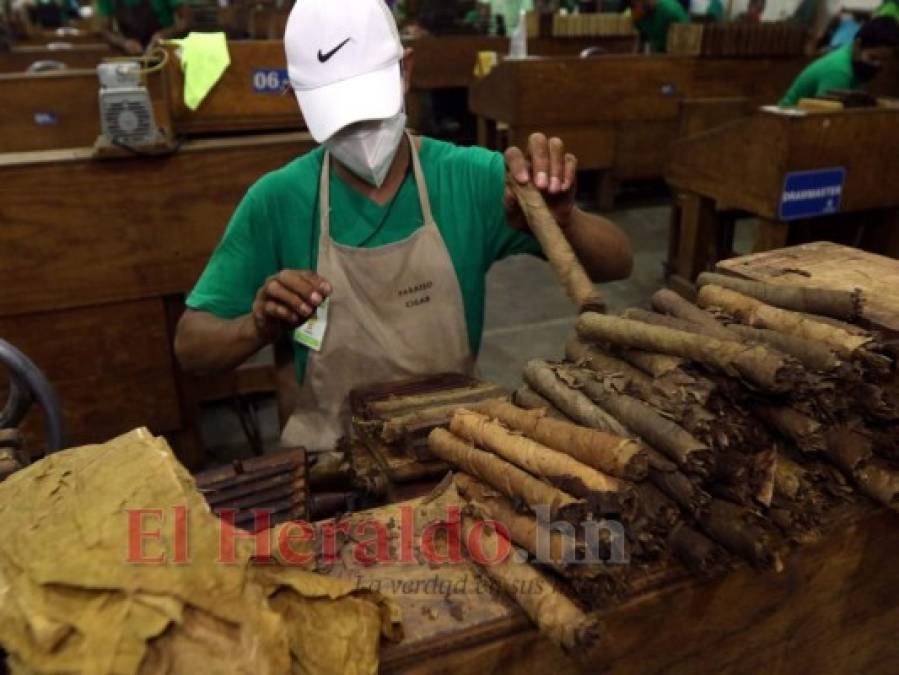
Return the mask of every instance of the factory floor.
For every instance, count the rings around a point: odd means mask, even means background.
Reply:
[[[497,263],[489,273],[487,287],[487,312],[485,328],[478,364],[480,375],[511,390],[520,385],[520,374],[527,361],[534,358],[554,359],[562,356],[566,340],[572,335],[576,316],[572,305],[557,282],[548,264],[531,256],[517,256]],[[667,251],[670,208],[664,195],[657,192],[621,200],[617,209],[606,215],[630,235],[635,253],[634,271],[630,279],[602,285],[610,313],[648,303],[651,295],[663,285],[663,264]],[[249,455],[248,445],[237,414],[231,404],[216,404],[204,410],[203,433],[211,464]],[[278,437],[277,413],[273,396],[252,401],[266,450],[276,448]],[[741,253],[748,252],[751,239],[751,222],[738,223],[736,250]]]

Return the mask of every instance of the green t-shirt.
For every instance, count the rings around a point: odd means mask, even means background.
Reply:
[[[721,0],[710,0],[707,10],[706,15],[715,19],[715,21],[719,21],[723,20],[724,10]]]
[[[895,0],[885,0],[875,11],[873,15],[875,17],[890,17],[899,22],[899,1]]]
[[[664,53],[667,49],[667,37],[670,24],[678,23],[689,23],[689,15],[678,0],[659,0],[654,8],[645,16],[635,23],[636,27],[640,34],[642,40],[650,45],[651,51],[655,53]]]
[[[864,82],[856,76],[852,63],[852,44],[847,44],[819,58],[806,67],[798,76],[790,88],[778,104],[782,108],[796,105],[800,99],[819,96],[835,89],[860,89]]]
[[[174,17],[175,9],[185,4],[185,0],[150,0],[152,7],[161,27],[168,28],[174,24]],[[144,0],[96,0],[96,4],[97,12],[102,16],[110,17],[115,15],[117,2],[122,2],[127,6],[134,6],[140,4]]]
[[[324,150],[319,148],[260,178],[249,190],[235,212],[207,266],[187,300],[187,306],[229,319],[250,313],[254,297],[266,278],[283,269],[316,269],[320,228],[318,190]],[[424,137],[419,154],[434,216],[453,263],[460,284],[471,352],[477,354],[483,330],[485,305],[485,275],[495,261],[519,253],[541,254],[538,242],[531,236],[508,227],[504,210],[505,164],[502,155],[480,148],[463,148]],[[424,223],[411,169],[393,200],[382,208],[343,182],[332,170],[330,181],[331,203],[331,236],[340,244],[370,249],[405,239]],[[308,350],[294,343],[294,354],[298,380],[302,381]]]

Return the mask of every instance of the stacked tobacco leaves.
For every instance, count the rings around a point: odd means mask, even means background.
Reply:
[[[781,570],[784,549],[823,536],[830,521],[851,502],[863,505],[867,498],[899,511],[899,378],[896,371],[897,349],[876,332],[857,325],[863,300],[859,293],[769,285],[710,274],[701,276],[697,306],[666,290],[653,296],[653,311],[629,310],[619,317],[583,312],[563,363],[530,362],[524,372],[525,386],[509,401],[492,400],[455,413],[448,429],[436,429],[428,439],[432,453],[461,470],[455,486],[469,504],[469,513],[505,524],[511,540],[560,576],[582,606],[593,610],[647,585],[672,557],[699,575],[718,571],[741,559],[761,569]],[[584,533],[553,532],[549,539],[550,556],[537,551],[538,509],[547,508],[551,519],[576,524],[613,518],[624,525],[631,563],[576,565],[563,552],[584,550]]]

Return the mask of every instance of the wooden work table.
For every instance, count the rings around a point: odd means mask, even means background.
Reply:
[[[173,122],[176,132],[185,134],[251,130],[302,129],[304,125],[294,96],[286,84],[286,60],[282,39],[229,41],[231,65],[197,111],[189,111],[183,104],[183,78],[177,58],[172,58],[166,69]],[[471,83],[478,51],[508,51],[508,39],[472,36],[451,36],[411,40],[404,43],[416,53],[408,107],[414,110],[416,93],[438,89],[465,88]],[[585,47],[599,44],[611,51],[628,49],[633,45],[634,37],[625,36],[595,39],[577,38],[537,39],[528,44],[535,53],[558,54],[576,54]],[[264,87],[262,91],[254,79],[279,72],[285,91]],[[412,127],[416,122],[413,114]]]
[[[529,135],[535,131],[560,136],[578,155],[580,169],[601,170],[602,205],[608,207],[617,181],[661,177],[671,143],[679,136],[681,105],[690,99],[733,98],[755,105],[775,102],[806,63],[800,58],[712,58],[660,55],[608,55],[587,59],[565,58],[532,59],[502,62],[489,75],[470,86],[469,102],[471,110],[479,117],[479,144],[500,148],[495,126],[500,122],[508,127],[507,145],[525,146]]]
[[[899,642],[895,638],[899,620],[899,515],[872,505],[841,511],[820,542],[793,549],[783,556],[784,572],[760,572],[741,564],[723,576],[701,581],[673,562],[651,572],[632,597],[619,605],[601,610],[602,638],[598,660],[582,671],[628,675],[717,673],[787,675],[804,672],[826,675],[861,673],[891,675],[899,662]],[[336,567],[331,571],[393,596],[403,611],[406,638],[401,643],[382,645],[381,670],[387,673],[450,674],[579,673],[576,663],[542,637],[510,599],[488,591],[472,563],[440,567],[392,564],[365,567],[351,562]],[[861,320],[899,336],[899,261],[834,244],[816,243],[720,262],[719,271],[768,282],[862,290],[867,298]],[[352,516],[353,523],[371,519],[386,523],[402,523],[399,503]],[[437,578],[428,591],[425,581]]]
[[[899,620],[899,594],[894,557],[899,553],[899,516],[873,508],[869,511],[848,513],[823,542],[798,549],[786,555],[784,573],[763,573],[741,565],[724,576],[709,580],[695,579],[676,563],[652,573],[640,591],[620,605],[600,611],[603,635],[597,660],[580,669],[576,662],[542,637],[512,601],[492,591],[471,562],[445,566],[343,563],[330,572],[394,597],[403,612],[405,640],[382,647],[381,671],[387,673],[475,675],[490,674],[602,672],[620,674],[767,673],[785,675],[806,671],[822,674],[856,672],[892,674],[899,655],[895,633]],[[373,519],[385,524],[400,523],[399,504],[352,516],[351,522]]]
[[[459,36],[427,37],[404,41],[404,46],[414,49],[415,59],[412,87],[419,90],[468,87],[474,79],[474,69],[479,51],[495,52],[501,56],[509,53],[510,40],[503,37],[457,35]],[[583,37],[533,38],[528,40],[529,53],[536,56],[575,56],[588,47],[600,47],[610,53],[628,53],[634,51],[636,44],[636,35],[615,35],[617,36]]]
[[[686,287],[697,275],[732,254],[734,218],[748,214],[759,219],[755,248],[760,252],[811,239],[837,238],[892,256],[899,256],[899,194],[895,180],[899,167],[899,109],[874,108],[799,115],[790,115],[761,110],[747,117],[674,143],[665,177],[677,194],[670,242],[668,267],[674,287]],[[790,175],[831,169],[844,170],[845,177],[840,200],[833,205],[833,215],[792,220],[780,211]]]

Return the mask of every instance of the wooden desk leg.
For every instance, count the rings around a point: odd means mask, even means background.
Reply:
[[[680,238],[682,210],[680,204],[679,194],[675,194],[672,200],[670,217],[669,222],[669,234],[667,258],[663,266],[664,275],[666,282],[677,273],[677,264]]]
[[[883,254],[889,257],[899,259],[899,210],[894,210],[885,216],[886,240],[884,247]]]
[[[681,193],[677,195],[680,218],[677,247],[677,258],[674,269],[678,277],[691,284],[701,272],[709,270],[715,261],[714,245],[716,240],[716,234],[720,225],[717,211],[713,200],[694,193]]]
[[[716,233],[715,252],[716,262],[730,258],[735,256],[734,247],[734,241],[736,229],[736,214],[732,211],[719,212],[719,219],[720,225]]]
[[[788,223],[781,221],[777,221],[760,218],[756,225],[754,239],[753,252],[756,253],[783,248],[787,245],[790,228]]]
[[[477,144],[482,147],[496,149],[496,127],[494,122],[482,116],[477,116]]]
[[[861,220],[861,231],[852,245],[879,254],[894,258],[899,258],[899,209],[864,212]]]
[[[617,195],[618,185],[618,181],[614,178],[612,170],[601,170],[598,175],[597,184],[597,193],[596,197],[599,211],[610,211],[614,209],[615,199]]]
[[[175,382],[181,412],[182,428],[173,439],[176,455],[187,468],[192,469],[201,466],[205,460],[205,450],[200,429],[200,399],[194,379],[183,372],[174,354],[174,337],[177,323],[185,308],[183,295],[165,297],[165,304],[168,327],[169,345],[172,352],[172,376]]]

